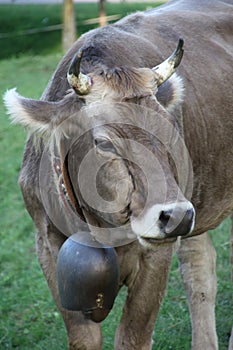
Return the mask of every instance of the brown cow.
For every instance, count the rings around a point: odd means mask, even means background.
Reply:
[[[233,178],[231,173],[233,116],[231,80],[233,63],[232,35],[233,31],[233,1],[182,0],[172,1],[160,8],[129,16],[110,26],[92,31],[82,36],[65,56],[58,67],[40,101],[25,99],[12,90],[5,94],[5,102],[14,121],[30,128],[30,134],[26,146],[20,178],[20,183],[27,208],[37,227],[37,248],[39,260],[55,300],[62,314],[69,336],[69,349],[101,350],[102,342],[100,326],[84,317],[80,312],[67,311],[60,306],[56,277],[56,261],[59,249],[69,235],[79,230],[91,230],[96,239],[116,247],[120,265],[120,286],[124,284],[128,287],[128,294],[120,324],[115,336],[115,350],[151,350],[153,327],[165,289],[176,236],[192,237],[182,241],[178,254],[190,305],[193,332],[192,349],[218,349],[215,327],[214,308],[216,289],[215,264],[215,252],[205,231],[215,227],[233,211]],[[164,61],[162,56],[169,55],[181,35],[185,40],[185,53],[178,76],[174,72],[180,62],[182,54],[182,41],[175,53]]]

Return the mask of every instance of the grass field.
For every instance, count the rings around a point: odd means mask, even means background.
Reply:
[[[0,5],[0,43],[1,47],[0,54],[0,59],[7,58],[11,56],[17,56],[23,53],[38,54],[47,54],[53,52],[57,52],[61,50],[61,30],[56,30],[28,35],[21,35],[25,30],[29,30],[37,28],[42,30],[47,27],[57,25],[62,23],[62,5],[22,5],[13,4],[9,5]],[[98,26],[98,24],[90,24],[86,25],[84,21],[91,18],[98,18],[98,3],[76,3],[75,8],[77,28],[77,32],[79,36],[85,32]],[[107,15],[118,15],[122,17],[131,12],[137,10],[145,10],[161,3],[156,1],[152,2],[144,2],[135,4],[133,3],[106,3],[106,11]]]
[[[37,261],[34,245],[34,230],[33,225],[24,207],[23,201],[17,183],[17,178],[20,167],[26,134],[19,126],[11,126],[1,101],[0,102],[0,214],[1,218],[0,241],[0,350],[10,349],[25,350],[66,350],[66,335],[62,320],[57,311]],[[185,295],[179,273],[176,257],[174,257],[167,292],[161,308],[155,331],[155,341],[154,350],[190,350],[191,333],[189,317]],[[17,86],[19,93],[32,98],[39,98],[48,80],[61,57],[61,53],[54,53],[46,56],[38,56],[22,55],[18,58],[12,58],[0,61],[0,96],[8,88]],[[218,255],[218,293],[216,311],[220,350],[226,350],[228,338],[231,327],[233,302],[232,295],[231,274],[229,258],[230,221],[226,220],[218,229],[211,233]],[[104,350],[112,350],[114,333],[120,317],[126,291],[124,289],[117,299],[113,310],[103,324],[104,340]]]

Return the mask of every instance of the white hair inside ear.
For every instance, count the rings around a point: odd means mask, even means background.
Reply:
[[[168,79],[168,80],[161,85],[159,87],[157,92],[156,93],[156,97],[159,102],[168,112],[172,113],[178,106],[182,104],[184,97],[184,86],[182,78],[180,77],[175,73]]]

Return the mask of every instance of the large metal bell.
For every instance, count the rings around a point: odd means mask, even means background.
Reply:
[[[61,304],[65,309],[76,311],[82,311],[85,317],[89,318],[96,322],[100,322],[105,319],[112,308],[119,286],[119,264],[117,255],[114,248],[104,247],[99,244],[94,247],[83,244],[78,242],[78,233],[67,239],[59,251],[57,263],[57,274],[59,293]]]

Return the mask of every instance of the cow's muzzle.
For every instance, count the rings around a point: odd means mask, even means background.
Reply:
[[[131,222],[131,226],[133,231],[138,235],[139,241],[144,240],[148,241],[150,243],[162,241],[167,239],[172,240],[179,236],[185,236],[191,233],[194,227],[195,219],[195,211],[191,203],[187,201],[188,202],[182,202],[167,204],[158,204],[151,207],[147,210],[144,214],[137,217],[132,217]]]

